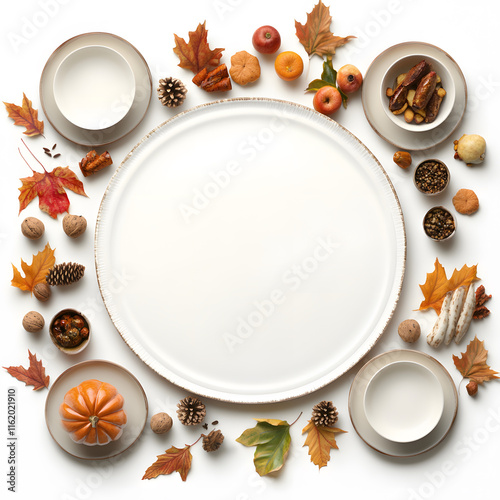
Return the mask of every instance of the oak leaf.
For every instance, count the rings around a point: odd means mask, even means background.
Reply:
[[[254,419],[258,422],[255,427],[246,430],[235,440],[246,446],[256,446],[254,457],[254,464],[257,473],[261,476],[280,470],[283,466],[290,448],[291,440],[289,429],[291,425],[284,421],[276,419]]]
[[[466,264],[459,270],[455,269],[450,279],[447,279],[446,273],[444,268],[436,257],[434,272],[427,274],[426,282],[422,285],[419,285],[424,296],[424,300],[422,301],[418,310],[424,310],[433,308],[439,315],[444,297],[449,291],[453,291],[462,286],[468,287],[472,283],[480,279],[477,276],[477,264],[469,268]]]
[[[28,99],[23,92],[23,98],[22,107],[11,103],[4,103],[8,113],[8,116],[13,119],[15,125],[23,126],[27,129],[22,133],[30,137],[38,135],[43,135],[44,125],[43,121],[38,121],[38,111],[32,107],[32,102]]]
[[[311,421],[309,421],[306,427],[302,430],[302,434],[307,433],[307,436],[303,446],[309,446],[309,454],[311,457],[311,461],[320,468],[324,467],[330,459],[330,449],[338,449],[335,437],[335,433],[341,433],[348,432],[338,428],[321,426],[317,426]]]
[[[351,39],[356,37],[352,36],[342,37],[334,36],[330,29],[332,18],[329,11],[329,7],[326,6],[320,1],[307,16],[307,22],[303,25],[295,20],[296,35],[310,57],[315,54],[321,57],[331,57],[335,54],[336,48],[344,45]]]
[[[498,379],[497,372],[491,369],[489,365],[486,364],[488,351],[484,347],[484,341],[479,341],[476,336],[468,345],[465,353],[461,353],[461,359],[457,356],[453,355],[453,360],[456,367],[460,372],[464,378],[468,378],[472,381],[474,381],[479,384],[494,379]]]
[[[160,475],[167,475],[178,471],[183,481],[186,481],[187,476],[191,466],[192,460],[190,449],[192,445],[187,445],[181,449],[173,446],[167,450],[164,454],[157,456],[157,461],[152,464],[146,471],[142,479],[150,479],[158,477]]]
[[[13,264],[13,278],[11,282],[12,286],[17,287],[24,291],[28,291],[33,292],[33,288],[39,283],[46,282],[46,276],[48,272],[55,264],[54,251],[47,242],[43,251],[38,252],[36,256],[33,256],[32,263],[33,264],[29,265],[21,259],[21,267],[25,275],[24,278],[17,268]]]
[[[27,369],[22,366],[14,367],[15,366],[8,367],[4,367],[10,375],[25,383],[28,386],[33,386],[33,390],[38,390],[44,388],[48,388],[50,377],[45,374],[45,369],[42,364],[41,360],[37,360],[36,355],[33,355],[28,349],[30,365],[28,369]]]
[[[211,50],[207,41],[208,32],[205,27],[206,21],[202,24],[200,23],[195,32],[189,32],[189,43],[182,38],[174,34],[175,42],[174,53],[179,57],[180,61],[179,66],[182,68],[191,70],[196,75],[199,71],[208,66],[218,66],[220,62],[224,48],[218,48]]]

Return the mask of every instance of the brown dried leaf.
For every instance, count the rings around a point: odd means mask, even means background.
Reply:
[[[348,432],[341,429],[331,427],[317,426],[310,420],[306,427],[302,430],[302,434],[307,433],[307,437],[303,446],[309,446],[309,454],[311,457],[311,461],[320,468],[325,467],[330,459],[330,449],[338,449],[335,438],[335,433],[341,433]]]
[[[190,452],[191,445],[186,445],[182,450],[173,446],[167,450],[164,454],[157,456],[157,461],[152,464],[146,471],[142,479],[150,479],[158,477],[160,475],[167,475],[178,471],[183,481],[186,481],[187,475],[190,469],[192,460],[192,456]]]
[[[460,372],[464,378],[468,378],[472,381],[474,381],[479,384],[494,379],[498,379],[497,372],[493,370],[486,364],[488,351],[484,347],[484,342],[478,340],[476,336],[468,345],[465,353],[461,353],[461,359],[457,356],[453,355],[453,360],[456,367]]]
[[[45,369],[42,364],[41,360],[37,360],[36,355],[33,355],[28,349],[30,365],[28,369],[21,366],[15,367],[14,366],[8,367],[4,367],[12,376],[23,382],[28,386],[34,386],[32,390],[38,390],[44,388],[48,388],[50,377],[45,375]]]
[[[38,135],[43,135],[44,125],[43,121],[38,121],[38,110],[32,108],[32,103],[23,92],[23,98],[22,107],[11,103],[4,103],[8,113],[8,116],[13,119],[15,125],[23,126],[27,129],[23,133],[30,137]]]

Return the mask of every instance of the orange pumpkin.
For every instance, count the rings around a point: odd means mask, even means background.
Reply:
[[[93,379],[85,381],[69,390],[66,394],[59,410],[63,426],[70,434],[71,439],[77,443],[88,445],[103,445],[116,440],[120,437],[127,421],[126,413],[123,409],[124,399],[113,385]]]

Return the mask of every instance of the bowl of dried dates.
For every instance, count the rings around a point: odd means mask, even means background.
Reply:
[[[49,328],[50,337],[57,348],[66,354],[72,355],[80,352],[86,348],[90,340],[90,334],[91,332],[90,325],[86,317],[80,312],[73,309],[64,309],[56,314],[51,321]]]
[[[453,109],[455,98],[455,87],[453,79],[446,66],[438,60],[431,57],[416,54],[403,57],[395,61],[387,70],[382,80],[381,97],[385,111],[390,120],[398,126],[406,130],[418,132],[428,131],[437,127],[447,119]]]

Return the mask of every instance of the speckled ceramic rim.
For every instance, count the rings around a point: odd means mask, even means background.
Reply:
[[[103,146],[120,140],[134,130],[143,120],[149,107],[152,94],[152,76],[147,62],[139,51],[128,41],[114,34],[103,32],[89,32],[77,35],[67,40],[57,47],[47,60],[41,75],[39,87],[39,92],[42,108],[45,116],[55,130],[63,137],[73,143],[84,146],[92,145],[95,146]],[[98,37],[98,36],[115,39],[129,46],[137,55],[144,65],[149,83],[147,104],[139,115],[135,118],[135,122],[130,124],[125,130],[114,134],[113,130],[130,119],[130,115],[131,111],[121,120],[116,124],[106,129],[94,131],[88,131],[74,125],[62,115],[63,120],[67,121],[68,127],[79,130],[82,135],[85,133],[94,134],[96,133],[103,134],[103,139],[99,140],[92,136],[92,139],[86,140],[82,138],[76,140],[62,130],[63,127],[56,125],[48,112],[42,89],[48,70],[54,59],[61,49],[69,45],[76,40],[87,37]],[[134,99],[133,108],[136,103],[136,99]]]
[[[397,349],[385,352],[369,360],[358,372],[351,385],[348,398],[348,407],[352,425],[359,436],[368,446],[378,452],[388,456],[400,458],[407,458],[420,455],[434,448],[442,442],[448,435],[455,421],[458,410],[458,394],[452,377],[443,365],[433,357],[420,351],[403,349]],[[448,415],[441,418],[449,418],[448,423],[443,424],[446,428],[444,432],[435,441],[428,445],[421,444],[419,451],[404,453],[399,453],[384,451],[375,446],[358,427],[353,416],[352,399],[354,396],[359,394],[357,384],[360,379],[364,377],[366,370],[376,366],[375,371],[384,366],[383,358],[396,358],[388,361],[388,363],[400,360],[408,360],[407,354],[410,356],[426,358],[430,362],[439,370],[446,379],[452,392],[453,403],[448,410]],[[398,447],[402,450],[407,449],[411,446],[415,446],[415,443],[425,443],[427,436],[413,443],[394,443],[379,436],[383,443],[392,443],[391,446]],[[433,434],[433,430],[429,436]]]
[[[141,384],[133,374],[122,366],[112,362],[104,360],[88,360],[74,365],[62,372],[52,384],[46,399],[45,414],[46,425],[51,436],[60,448],[70,455],[78,459],[85,460],[105,460],[116,456],[124,452],[134,445],[141,436],[145,426],[147,418],[144,419],[144,423],[137,436],[126,448],[110,455],[99,457],[82,457],[70,452],[62,446],[52,433],[48,423],[48,406],[50,402],[49,396],[50,392],[57,383],[67,375],[82,368],[86,365],[90,365],[98,363],[107,365],[111,368],[125,372],[128,376],[134,380],[143,395],[146,413],[146,417],[148,413],[148,402],[146,394]]]
[[[362,359],[373,347],[385,331],[393,315],[400,297],[405,272],[407,247],[403,213],[396,192],[388,175],[380,163],[370,150],[355,136],[341,125],[327,117],[303,105],[283,100],[264,98],[237,98],[215,101],[197,106],[180,113],[159,125],[145,136],[126,156],[111,178],[105,191],[100,206],[95,227],[94,250],[95,264],[98,284],[104,304],[112,321],[122,338],[138,357],[160,375],[179,387],[202,396],[225,402],[249,404],[256,404],[273,403],[297,398],[314,392],[325,386],[346,373]],[[350,359],[342,373],[337,373],[322,377],[320,381],[310,383],[293,390],[286,390],[276,393],[267,395],[226,393],[205,387],[187,380],[174,374],[167,376],[150,360],[146,360],[136,351],[137,346],[119,329],[117,320],[107,303],[103,290],[103,285],[99,271],[98,245],[100,221],[102,217],[104,201],[115,179],[124,165],[131,157],[139,146],[143,143],[160,128],[169,125],[189,113],[194,113],[200,109],[211,106],[217,106],[234,102],[252,102],[252,101],[289,106],[317,115],[321,119],[332,123],[359,144],[378,166],[394,198],[395,213],[393,213],[397,243],[397,256],[401,262],[400,267],[395,272],[395,280],[393,293],[395,297],[394,302],[382,328],[370,337],[368,345],[362,352]]]

